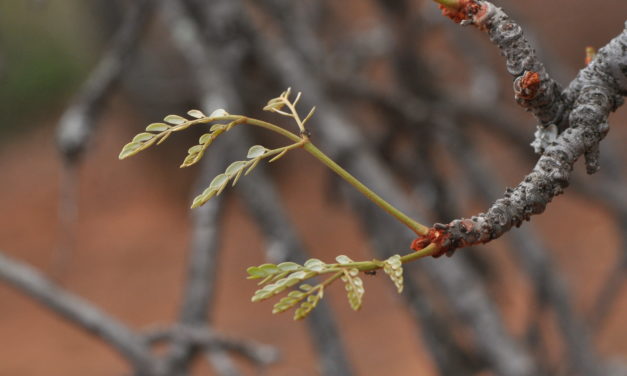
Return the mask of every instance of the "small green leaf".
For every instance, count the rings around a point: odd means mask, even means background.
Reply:
[[[347,297],[350,305],[353,310],[360,310],[362,303],[362,298],[365,291],[363,287],[363,281],[353,273],[353,268],[352,270],[347,271],[341,279],[345,282],[345,288],[347,292]],[[358,269],[354,269],[357,273],[358,273]]]
[[[211,118],[220,117],[224,117],[230,115],[223,109],[216,109],[211,113],[209,117]]]
[[[283,262],[277,265],[277,266],[280,270],[285,271],[295,271],[302,267],[301,266],[293,262]]]
[[[347,264],[352,262],[354,261],[347,256],[345,255],[340,255],[336,257],[336,261],[341,264]]]
[[[213,137],[213,134],[211,133],[204,133],[199,139],[199,144],[206,144],[211,142]]]
[[[144,142],[151,139],[155,137],[155,135],[151,133],[150,133],[145,132],[137,134],[133,139],[132,142]]]
[[[210,127],[210,131],[213,132],[215,132],[226,129],[227,127],[227,125],[225,124],[214,124]]]
[[[138,149],[142,146],[142,144],[138,142],[131,142],[127,144],[123,147],[123,148],[119,155],[119,159],[123,159],[136,153]]]
[[[304,267],[308,269],[309,270],[316,272],[320,272],[324,270],[327,266],[325,263],[318,259],[312,258],[314,259],[310,259],[305,262]]]
[[[172,114],[165,117],[164,120],[166,122],[175,125],[183,124],[184,123],[188,120],[180,116]]]
[[[299,300],[288,296],[283,298],[277,303],[275,305],[273,308],[272,313],[275,314],[283,312],[293,307]]]
[[[210,188],[218,190],[219,189],[225,185],[228,181],[229,177],[225,174],[219,174],[212,180],[210,184]]]
[[[271,275],[279,273],[281,270],[274,264],[267,263],[259,266],[258,268],[263,271],[268,275]]]
[[[188,150],[188,154],[193,155],[197,154],[202,151],[203,151],[203,145],[197,145],[190,147]]]
[[[210,199],[214,196],[216,195],[216,190],[215,190],[208,188],[200,195],[196,197],[193,201],[191,208],[196,208],[205,204]]]
[[[310,295],[306,301],[302,303],[299,308],[295,310],[294,316],[294,320],[299,320],[304,318],[308,316],[311,311],[316,307],[318,303],[321,298],[321,294],[319,295]]]
[[[400,255],[394,255],[384,261],[383,268],[384,272],[388,275],[395,285],[399,294],[402,292],[404,283],[403,278],[403,272],[402,263]]]
[[[309,269],[310,269],[314,266],[321,265],[327,265],[322,261],[321,260],[314,258],[310,258],[312,259],[308,259],[304,264],[305,267]]]
[[[288,279],[294,279],[298,281],[304,280],[310,278],[316,274],[315,272],[300,270],[302,271],[296,271],[289,275]]]
[[[250,159],[259,157],[266,153],[269,150],[264,147],[260,145],[253,145],[249,150],[246,157]]]
[[[206,116],[202,111],[194,109],[191,110],[186,113],[191,116],[198,119],[206,117]]]
[[[272,291],[266,290],[258,290],[253,296],[251,299],[252,302],[255,302],[267,299],[273,296],[274,295]]]
[[[157,132],[162,132],[167,130],[171,127],[170,126],[164,123],[151,123],[146,127],[146,131]]]
[[[263,270],[258,267],[253,266],[246,269],[246,270],[249,275],[247,278],[250,279],[254,279],[263,278],[267,276],[268,274]]]
[[[281,272],[277,274],[273,277],[272,278],[273,281],[275,281],[282,278],[286,277],[289,273],[290,272],[284,271]]]
[[[226,170],[224,173],[230,177],[234,176],[234,175],[239,173],[245,167],[247,162],[245,161],[238,161],[231,163]]]
[[[296,290],[295,290],[288,293],[288,297],[299,299],[303,298],[304,297],[304,293],[300,291]]]
[[[283,99],[279,97],[280,98],[274,98],[268,101],[267,105],[262,109],[265,111],[273,111],[280,110],[284,107],[286,103]]]

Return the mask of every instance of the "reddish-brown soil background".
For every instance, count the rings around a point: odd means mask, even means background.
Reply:
[[[75,249],[62,277],[62,284],[137,329],[171,321],[177,317],[189,238],[189,186],[194,172],[177,170],[178,160],[168,161],[159,151],[119,163],[116,155],[140,121],[125,102],[117,97],[100,125],[98,136],[80,170],[79,218]],[[48,116],[45,125],[0,145],[0,249],[46,272],[51,272],[60,239],[57,219],[60,167],[54,145],[54,116]],[[224,332],[275,345],[282,350],[283,360],[269,371],[271,375],[318,375],[314,356],[303,322],[292,322],[287,316],[271,316],[269,304],[251,304],[249,300],[255,285],[244,279],[245,267],[263,262],[263,240],[235,195],[230,195],[226,204],[214,320],[216,327]],[[0,283],[0,375],[112,375],[128,372],[125,363],[106,346],[7,286]],[[357,313],[351,312],[340,289],[332,289],[327,297],[336,312],[350,358],[358,375],[434,375],[434,368],[405,307],[386,278],[376,277],[368,280],[364,307]],[[603,278],[618,255],[617,229],[607,212],[570,191],[532,222],[547,238],[572,289],[579,311],[588,312]],[[300,154],[279,162],[273,171],[290,214],[312,254],[325,260],[343,252],[357,259],[371,257],[369,247],[349,207],[332,202],[325,197],[328,175],[306,155]],[[517,7],[542,41],[573,69],[580,67],[585,45],[600,46],[622,29],[627,10],[624,0],[601,2],[579,1],[527,1]],[[505,242],[498,241],[478,252],[490,252],[502,265],[500,282],[508,287],[496,298],[512,331],[520,334],[530,308],[526,306],[530,288],[502,251]],[[621,318],[627,316],[627,296],[622,295],[596,342],[604,355],[627,356],[627,331]],[[515,182],[529,166],[516,160],[487,136],[484,142],[503,157],[500,165],[509,184]],[[611,118],[614,128],[609,136],[618,146],[627,143],[627,132],[620,128],[627,120],[624,108]],[[198,364],[194,374],[211,374],[205,364]]]

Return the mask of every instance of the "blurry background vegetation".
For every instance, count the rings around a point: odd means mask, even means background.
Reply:
[[[76,89],[89,71],[89,67],[95,62],[102,46],[103,32],[103,17],[95,17],[93,8],[88,1],[69,0],[65,1],[4,1],[0,3],[0,125],[1,138],[5,140],[10,133],[40,124],[42,118],[59,111]]]

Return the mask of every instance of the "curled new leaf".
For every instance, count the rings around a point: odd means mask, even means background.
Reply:
[[[365,292],[361,278],[357,276],[359,272],[357,269],[344,270],[344,274],[341,279],[345,282],[345,288],[347,292],[347,297],[350,305],[353,310],[358,310],[361,308],[363,295]]]
[[[141,148],[142,144],[141,142],[130,142],[124,146],[119,155],[119,159],[123,159],[129,156],[136,154],[139,150]]]
[[[295,311],[294,316],[294,320],[299,320],[305,318],[317,305],[319,301],[322,297],[322,289],[320,289],[320,294],[316,295],[309,295],[306,301],[302,303],[300,307]]]
[[[199,137],[199,144],[208,144],[212,141],[213,137],[213,133],[206,133]]]
[[[282,98],[273,98],[275,99],[271,99],[263,109],[265,111],[278,111],[282,109],[286,103],[285,102]]]
[[[201,144],[200,145],[196,145],[189,148],[188,151],[188,155],[185,159],[180,167],[187,167],[192,165],[199,161],[202,157],[206,148],[209,145],[205,145]]]
[[[402,263],[400,255],[394,255],[386,260],[383,264],[383,268],[384,272],[388,275],[395,285],[399,294],[403,291],[403,270]]]
[[[210,187],[206,189],[201,194],[194,199],[191,208],[196,208],[203,205],[208,201],[214,196],[217,194],[217,190],[213,189]]]

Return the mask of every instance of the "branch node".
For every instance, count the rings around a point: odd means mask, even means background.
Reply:
[[[453,255],[454,249],[444,246],[447,242],[448,235],[447,231],[447,226],[443,224],[437,223],[427,231],[427,234],[420,236],[412,241],[410,248],[415,251],[420,251],[431,244],[435,244],[439,250],[433,254],[432,257],[437,258],[445,254],[449,257]],[[471,222],[468,226],[472,226]]]
[[[525,71],[524,74],[518,77],[514,81],[514,90],[516,99],[521,99],[530,100],[536,97],[540,91],[541,83],[540,76],[538,72],[529,71]]]

